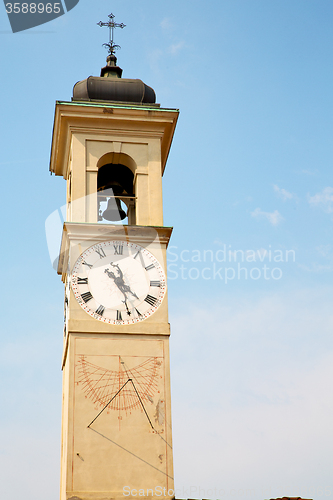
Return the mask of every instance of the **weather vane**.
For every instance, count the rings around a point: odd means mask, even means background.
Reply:
[[[111,55],[115,54],[115,50],[116,50],[121,47],[120,46],[116,44],[114,44],[114,28],[124,28],[126,25],[122,23],[115,23],[114,21],[114,17],[115,17],[112,13],[108,16],[109,20],[108,22],[101,22],[97,23],[100,27],[104,27],[105,26],[109,27],[109,43],[104,43],[103,46],[107,47]]]

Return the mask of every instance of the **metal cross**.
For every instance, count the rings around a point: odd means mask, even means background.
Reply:
[[[123,27],[127,26],[122,23],[115,23],[113,19],[115,17],[112,13],[108,16],[109,20],[108,22],[101,22],[97,23],[100,27],[104,27],[105,26],[109,27],[109,43],[105,43],[102,45],[107,47],[109,51],[109,54],[113,55],[118,48],[121,46],[114,44],[114,28],[120,27],[121,28],[125,28]]]

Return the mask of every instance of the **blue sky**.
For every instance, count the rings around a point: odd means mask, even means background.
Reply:
[[[44,230],[45,219],[65,203],[65,181],[48,173],[55,100],[70,101],[74,83],[91,75],[98,75],[107,54],[102,45],[107,39],[107,31],[95,25],[112,11],[127,28],[116,33],[116,42],[122,47],[117,56],[125,78],[139,78],[154,88],[161,107],[180,108],[180,115],[164,178],[164,224],[174,227],[169,258],[169,288],[175,480],[178,498],[229,498],[253,500],[283,496],[332,497],[333,327],[332,300],[333,140],[332,86],[333,6],[329,0],[239,0],[162,2],[124,0],[111,2],[82,0],[68,14],[37,28],[12,35],[4,7],[0,7],[1,81],[0,111],[2,242],[1,394],[0,435],[1,492],[4,498],[33,500],[58,499],[60,440],[63,285],[50,264]],[[232,251],[226,262],[222,262],[224,249]],[[285,263],[286,252],[295,257]]]

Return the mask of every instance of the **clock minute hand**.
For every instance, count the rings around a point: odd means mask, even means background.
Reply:
[[[127,300],[126,299],[122,302],[124,302],[127,312],[127,315],[130,316],[131,316],[131,313],[129,309],[127,304]]]

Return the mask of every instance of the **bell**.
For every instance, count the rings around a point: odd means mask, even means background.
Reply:
[[[116,198],[109,198],[108,203],[107,209],[103,212],[102,216],[105,220],[112,221],[119,221],[125,219],[127,216],[126,212],[121,208],[121,206],[120,199]]]

